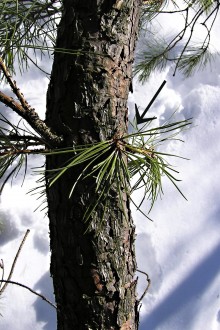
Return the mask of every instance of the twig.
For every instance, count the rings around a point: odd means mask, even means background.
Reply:
[[[52,306],[52,307],[57,308],[56,305],[49,301],[46,297],[39,293],[38,293],[27,286],[18,282],[12,281],[11,280],[11,279],[15,266],[16,263],[22,248],[30,231],[29,229],[28,229],[25,234],[19,247],[13,262],[9,275],[7,280],[5,280],[3,279],[4,275],[4,265],[3,260],[1,260],[0,267],[2,268],[3,272],[2,278],[0,281],[0,295],[3,293],[6,288],[8,284],[14,284],[22,287],[28,290],[36,295],[40,297],[45,301]],[[4,284],[1,289],[1,285],[3,282]]]
[[[4,93],[0,91],[0,101],[13,110],[18,114],[22,116],[24,119],[25,113],[25,112],[21,104],[16,101],[11,97],[10,97]]]
[[[44,121],[40,119],[39,115],[36,113],[35,109],[30,106],[17,86],[16,81],[12,79],[11,75],[9,71],[5,65],[1,57],[0,58],[0,68],[3,73],[15,96],[18,98],[19,102],[16,101],[2,92],[0,92],[0,101],[13,110],[24,119],[28,122],[33,129],[45,139],[47,144],[52,144],[58,145],[62,143],[63,139],[62,137],[57,135],[52,132],[50,128],[46,125]]]
[[[42,149],[21,149],[7,150],[1,151],[1,147],[0,150],[0,157],[8,155],[9,156],[14,155],[18,154],[16,155],[27,154],[42,154],[46,152],[46,150],[41,148]]]
[[[139,305],[141,301],[142,301],[146,294],[150,286],[151,282],[151,281],[148,274],[147,273],[142,271],[138,269],[137,268],[137,272],[144,274],[146,277],[147,282],[147,286],[140,298],[138,299],[138,303]]]
[[[143,18],[143,22],[146,22],[147,15],[149,13],[156,14],[152,17],[154,17],[159,14],[176,13],[182,13],[185,21],[184,26],[171,40],[165,48],[163,46],[163,51],[159,52],[154,55],[150,57],[150,61],[146,64],[146,68],[152,63],[162,67],[162,60],[171,61],[175,62],[175,66],[173,75],[175,75],[178,69],[183,70],[187,76],[190,74],[195,66],[192,60],[190,68],[190,61],[188,57],[192,50],[190,46],[193,37],[196,24],[199,24],[199,19],[201,19],[206,12],[211,6],[216,1],[201,4],[192,16],[188,14],[193,11],[194,5],[196,10],[198,4],[196,0],[191,1],[185,1],[189,4],[184,8],[185,9],[168,11],[160,10],[158,11],[154,9],[153,10],[144,9],[142,14]],[[207,16],[202,25],[206,28],[207,32],[203,42],[202,46],[198,47],[202,52],[203,55],[207,51],[210,44],[210,34],[218,13],[220,5],[219,0],[217,0],[216,5]],[[171,52],[177,45],[178,43],[182,50],[176,55],[171,57]],[[136,73],[140,71],[141,65],[139,64],[144,64],[144,60],[138,64],[135,70]],[[211,26],[208,28],[205,23],[212,17]],[[143,74],[140,75],[140,79],[143,80],[149,75],[149,73]],[[181,42],[185,36],[186,40],[183,47]],[[192,56],[189,58],[197,58]],[[188,36],[186,35],[189,30]],[[160,64],[155,64],[158,62]],[[144,18],[145,14],[146,18]],[[143,69],[147,72],[147,70]],[[176,1],[175,4],[176,7]]]
[[[4,277],[4,263],[3,259],[1,259],[0,266],[1,269],[2,267],[2,281]],[[2,283],[0,284],[0,288],[1,290]]]
[[[34,145],[42,144],[40,145],[44,144],[42,140],[38,137],[33,135],[19,135],[15,133],[9,133],[8,135],[4,134],[0,134],[0,139],[6,139],[12,141],[16,141],[20,142],[21,141],[27,143],[31,143],[28,141],[35,141],[37,142],[32,142],[36,144]]]
[[[0,296],[3,293],[7,286],[7,285],[11,278],[15,267],[15,265],[17,261],[22,248],[28,235],[30,231],[28,228],[25,234],[19,247],[15,257],[12,265],[11,268],[9,275],[6,281],[2,281],[4,280],[1,281],[5,283],[3,286],[0,290]]]
[[[4,285],[10,284],[14,284],[22,287],[28,290],[34,294],[38,296],[48,303],[49,304],[56,309],[57,308],[55,304],[54,304],[46,298],[46,297],[39,293],[33,290],[29,287],[25,285],[18,282],[13,281],[9,280],[0,280],[0,282],[2,282],[6,284]]]

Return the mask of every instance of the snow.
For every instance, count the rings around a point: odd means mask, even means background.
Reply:
[[[142,112],[164,79],[167,83],[149,112],[150,116],[157,115],[159,125],[178,109],[176,118],[181,120],[193,116],[193,128],[181,133],[185,143],[174,141],[166,145],[163,151],[178,154],[191,160],[172,159],[179,173],[178,177],[182,180],[179,185],[188,201],[183,198],[170,183],[164,180],[164,197],[157,201],[149,216],[155,221],[149,221],[133,208],[133,215],[137,228],[136,250],[139,269],[147,273],[151,280],[151,285],[142,302],[140,330],[208,330],[220,330],[220,209],[219,205],[220,187],[220,173],[219,169],[220,153],[220,113],[219,109],[220,99],[220,60],[218,57],[211,66],[187,79],[180,74],[172,76],[173,71],[171,67],[159,74],[154,74],[148,82],[141,86],[135,78],[134,91],[129,98],[130,119],[134,117],[134,102]],[[51,279],[49,274],[50,258],[48,238],[48,220],[40,210],[33,212],[40,202],[33,196],[26,194],[29,189],[34,187],[36,176],[29,176],[21,188],[22,177],[13,186],[7,184],[1,197],[0,210],[0,221],[4,224],[0,238],[0,257],[4,262],[7,275],[25,231],[29,228],[30,232],[17,262],[12,279],[22,283],[40,292],[53,302],[53,292]],[[0,301],[0,328],[4,330],[22,330],[26,329],[47,330],[54,330],[56,326],[55,310],[25,289],[9,284]],[[47,80],[33,70],[25,80],[19,79],[18,84],[31,103],[43,116],[45,105],[45,95],[47,87]],[[139,279],[138,293],[140,298],[147,285],[146,276],[137,272]],[[33,157],[30,162],[31,168],[43,163],[41,159]],[[219,49],[218,29],[214,30],[215,47]],[[149,202],[143,206],[148,211]],[[139,200],[140,196],[136,194],[135,198]]]
[[[151,286],[143,301],[140,329],[168,330],[173,329],[183,330],[212,329],[220,329],[220,286],[220,264],[219,260],[220,250],[219,234],[220,230],[219,211],[220,175],[219,168],[220,154],[219,135],[220,129],[219,106],[220,97],[219,78],[219,62],[215,62],[216,69],[210,78],[208,69],[189,79],[179,76],[174,78],[169,71],[166,78],[168,82],[158,98],[157,103],[151,113],[165,119],[169,117],[173,109],[179,108],[179,119],[193,117],[193,128],[183,133],[184,143],[171,142],[164,150],[191,159],[187,160],[177,159],[176,164],[181,180],[180,187],[188,201],[184,200],[171,184],[166,183],[162,200],[158,200],[150,215],[154,222],[146,221],[142,215],[134,212],[138,232],[137,245],[138,264],[148,274],[152,281]],[[146,91],[150,90],[151,81],[140,88],[138,82],[132,98],[142,102],[144,86]],[[146,288],[145,278],[141,278],[140,293]],[[164,77],[158,76],[158,87]]]

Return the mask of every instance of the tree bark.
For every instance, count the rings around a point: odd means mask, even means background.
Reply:
[[[94,183],[91,178],[78,184],[70,199],[69,193],[77,175],[82,169],[69,169],[51,188],[47,187],[48,209],[50,224],[51,254],[51,274],[53,278],[56,301],[58,307],[57,312],[58,330],[69,330],[74,329],[133,330],[138,328],[138,319],[135,272],[136,266],[134,246],[135,230],[130,212],[128,196],[124,193],[123,198],[125,213],[121,207],[117,191],[113,185],[108,198],[108,207],[101,222],[104,205],[100,204],[87,223],[84,222],[83,217],[86,207],[96,195],[94,191]],[[56,47],[78,52],[74,54],[55,53],[51,79],[48,90],[46,124],[63,137],[63,147],[72,147],[77,144],[87,144],[105,140],[117,135],[122,136],[127,132],[127,100],[131,81],[135,42],[137,38],[140,0],[64,0],[64,11],[59,27]],[[47,156],[46,167],[52,169],[59,167],[67,160],[66,156]]]

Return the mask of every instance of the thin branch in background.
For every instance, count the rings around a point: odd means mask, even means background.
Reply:
[[[49,304],[56,309],[58,307],[50,301],[43,295],[33,290],[29,287],[25,285],[18,282],[13,281],[9,280],[2,280],[4,279],[0,280],[0,282],[5,283],[5,286],[9,284],[12,284],[17,285],[28,290],[34,294],[41,298]]]
[[[0,290],[0,295],[4,292],[6,288],[8,283],[6,282],[9,281],[10,281],[13,274],[16,263],[20,254],[22,248],[30,231],[28,228],[25,234],[19,247],[13,262],[11,268],[9,275],[7,279],[7,281],[4,281],[5,283]]]
[[[4,263],[3,259],[1,259],[0,266],[0,267],[2,270],[2,281],[4,277]],[[1,290],[2,283],[0,283],[0,288]]]
[[[151,282],[151,281],[148,274],[145,272],[138,269],[137,268],[137,272],[144,274],[146,276],[147,286],[140,298],[138,299],[138,303],[139,305],[141,301],[142,301],[146,294],[150,286]]]
[[[137,63],[134,70],[135,74],[140,73],[139,77],[140,81],[144,81],[149,78],[152,71],[156,69],[163,70],[168,63],[173,62],[175,65],[173,76],[179,69],[187,76],[191,75],[195,70],[205,66],[213,56],[209,50],[211,39],[211,31],[219,11],[220,3],[219,1],[210,1],[202,2],[191,0],[193,1],[184,1],[187,5],[184,9],[180,9],[174,1],[164,1],[163,7],[170,2],[179,10],[161,10],[161,8],[157,10],[153,1],[147,2],[147,6],[143,7],[142,22],[142,27],[144,28],[144,24],[148,24],[145,30],[149,33],[149,23],[151,22],[152,18],[160,14],[182,14],[184,19],[184,25],[181,31],[177,32],[173,38],[168,42],[163,38],[154,36],[152,40],[148,39],[145,50],[137,55]],[[200,24],[206,28],[206,32],[204,35],[203,42],[195,47],[192,45],[195,28]],[[179,46],[180,50],[177,54],[173,56],[173,51]],[[205,15],[206,19],[200,22]],[[209,19],[209,28],[206,24]],[[193,15],[189,15],[190,12]]]
[[[35,143],[36,145],[41,144],[41,145],[44,144],[43,141],[39,141],[39,137],[32,135],[26,135],[22,136],[15,133],[13,134],[11,133],[8,137],[10,140],[15,142],[17,141],[21,142],[19,141],[25,141],[25,143],[28,143],[30,141],[35,141]],[[5,137],[5,135],[0,135],[0,139]]]
[[[12,281],[11,280],[15,267],[17,261],[20,254],[22,248],[25,242],[30,231],[29,229],[28,229],[25,234],[19,247],[15,257],[8,277],[7,280],[4,280],[4,263],[2,259],[1,260],[0,264],[0,268],[2,268],[2,277],[0,281],[0,295],[2,295],[6,288],[8,284],[14,284],[22,287],[28,290],[34,294],[41,298],[49,304],[56,309],[57,308],[56,305],[51,302],[43,295],[33,290],[29,287],[25,285],[18,282]],[[4,283],[3,287],[2,284],[2,283]]]
[[[9,156],[14,155],[31,154],[40,154],[42,155],[47,150],[43,149],[34,149],[32,150],[28,149],[16,150],[16,149],[12,151],[11,150],[9,151],[0,151],[0,157],[2,156],[11,155]]]

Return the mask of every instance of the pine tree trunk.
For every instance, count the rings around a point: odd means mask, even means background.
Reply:
[[[50,226],[51,252],[51,274],[53,278],[57,306],[58,330],[69,330],[74,329],[133,330],[138,329],[138,320],[135,273],[136,265],[134,247],[134,226],[130,213],[128,196],[124,193],[123,202],[127,215],[122,211],[116,189],[113,185],[109,197],[109,206],[102,221],[100,219],[103,212],[102,202],[88,223],[84,223],[83,217],[86,207],[95,195],[92,179],[85,180],[78,184],[71,198],[68,197],[74,180],[82,169],[71,169],[51,187],[47,191]],[[48,91],[47,124],[64,137],[64,147],[71,147],[75,144],[88,144],[112,138],[116,134],[122,136],[127,130],[127,100],[131,78],[135,41],[137,36],[140,2],[135,0],[64,0],[64,10],[58,31],[57,47],[76,51],[75,55],[64,53],[55,53],[51,79]],[[68,159],[63,156],[48,156],[46,167],[52,169],[60,166]]]

